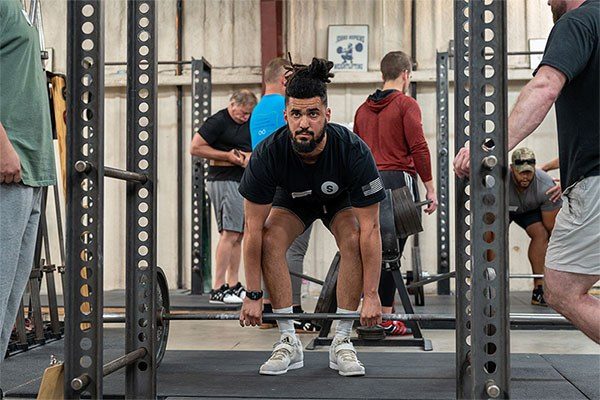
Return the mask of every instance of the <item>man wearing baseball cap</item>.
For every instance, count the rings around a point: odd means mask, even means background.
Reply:
[[[533,274],[544,274],[545,256],[550,236],[555,223],[556,216],[562,205],[562,200],[552,195],[556,188],[552,177],[540,169],[536,169],[536,160],[534,152],[528,148],[523,147],[515,150],[511,158],[511,177],[509,187],[509,220],[523,228],[531,239],[528,250],[528,255],[532,268]],[[531,303],[535,305],[546,306],[543,294],[543,279],[535,277]]]

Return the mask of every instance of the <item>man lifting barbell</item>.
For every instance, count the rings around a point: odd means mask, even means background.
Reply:
[[[292,313],[291,283],[285,257],[288,247],[314,220],[321,219],[335,237],[341,256],[341,261],[337,287],[337,313],[353,313],[358,309],[362,292],[361,324],[371,327],[381,322],[381,307],[377,291],[381,267],[381,238],[379,226],[379,202],[385,198],[385,192],[373,158],[366,144],[356,135],[340,125],[328,123],[332,111],[327,106],[327,84],[334,75],[329,72],[334,63],[321,59],[314,59],[309,66],[295,65],[287,79],[285,119],[288,125],[279,129],[256,148],[242,179],[239,190],[245,198],[245,237],[243,251],[248,292],[241,311],[240,322],[241,326],[260,325],[262,312],[261,271],[270,294],[274,313]],[[270,358],[260,367],[260,374],[279,375],[303,366],[302,345],[296,336],[292,320],[278,320],[281,337]],[[356,356],[356,352],[350,340],[352,321],[339,321],[329,354],[329,366],[344,376],[364,375],[365,369]]]

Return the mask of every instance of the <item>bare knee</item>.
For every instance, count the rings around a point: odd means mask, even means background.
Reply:
[[[360,253],[360,231],[358,226],[349,226],[343,233],[338,240],[338,246],[341,254],[351,254],[356,255]]]
[[[221,240],[229,244],[233,245],[237,242],[241,241],[242,235],[241,233],[227,230],[223,230],[221,233],[220,240]]]
[[[281,232],[278,233],[276,229],[266,227],[263,229],[262,244],[262,252],[264,256],[276,256],[285,257],[287,249],[281,238]]]
[[[533,242],[544,243],[548,243],[550,235],[542,223],[535,223],[526,228],[526,232]]]

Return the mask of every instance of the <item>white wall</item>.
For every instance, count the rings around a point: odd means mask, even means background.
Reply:
[[[291,52],[295,62],[308,62],[312,56],[327,57],[327,26],[333,24],[369,24],[369,73],[337,74],[328,90],[333,121],[345,123],[351,122],[356,109],[379,84],[378,62],[387,51],[400,49],[410,53],[410,1],[398,0],[290,0],[285,3],[285,47]],[[184,59],[205,57],[213,66],[213,112],[223,108],[233,90],[244,86],[260,93],[260,0],[186,0],[184,10]],[[184,85],[184,117],[186,135],[191,138],[189,67],[185,68],[183,77],[174,77],[174,67],[160,66],[158,123],[159,159],[158,262],[166,271],[170,284],[174,287],[176,280],[176,153],[177,147],[175,82]],[[412,74],[418,85],[418,100],[422,108],[424,129],[431,151],[435,155],[435,51],[445,51],[452,36],[452,0],[417,0],[417,48],[418,70]],[[122,183],[107,180],[105,203],[105,289],[123,288],[125,280],[125,192]],[[126,122],[125,67],[106,67],[105,128],[105,164],[123,168],[125,164],[125,130]],[[512,0],[508,3],[508,51],[527,50],[528,38],[546,38],[552,25],[550,12],[545,0]],[[54,71],[66,72],[66,2],[62,0],[42,0],[46,45],[54,49]],[[124,0],[111,0],[106,3],[105,41],[106,61],[126,61],[126,6]],[[306,259],[306,273],[323,278],[336,250],[332,236],[320,224],[313,234]],[[176,56],[175,43],[175,0],[162,0],[158,3],[158,52],[160,60],[174,60]],[[552,111],[537,131],[525,144],[536,149],[538,160],[548,160],[556,155],[555,117]],[[510,234],[511,271],[515,273],[529,273],[526,236],[519,228],[511,227]],[[424,216],[425,231],[421,236],[423,268],[433,274],[436,270],[436,220],[434,216]],[[528,58],[523,56],[509,57],[509,103],[513,104],[520,90],[530,77]],[[190,185],[186,184],[184,193],[186,248],[184,283],[189,286]],[[185,182],[191,182],[190,158],[186,154]],[[528,288],[530,283],[521,280],[511,282],[513,288]],[[410,265],[410,252],[406,250],[403,265]],[[452,125],[453,110],[451,93],[450,120]],[[213,231],[213,252],[218,235]],[[51,232],[55,232],[55,221],[50,221]],[[57,248],[53,248],[53,258],[58,256]]]

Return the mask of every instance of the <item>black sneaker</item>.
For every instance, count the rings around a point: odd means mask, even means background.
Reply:
[[[238,297],[243,300],[246,296],[246,291],[243,285],[239,282],[234,286],[229,289],[233,292],[231,293],[235,294]]]
[[[223,284],[219,289],[214,289],[210,291],[210,296],[209,303],[214,304],[240,304],[244,301],[241,299],[232,292],[227,284]]]
[[[539,285],[533,290],[532,294],[532,298],[531,303],[533,305],[543,306],[547,306],[547,303],[545,302],[544,295],[543,286]]]
[[[320,326],[307,319],[302,319],[300,320],[293,320],[294,327],[297,333],[305,333],[318,332],[321,328]],[[299,306],[293,306],[293,313],[300,314],[304,313],[304,310]]]

